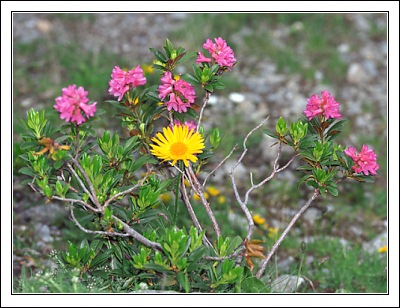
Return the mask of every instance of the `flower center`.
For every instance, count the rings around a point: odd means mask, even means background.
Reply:
[[[176,156],[180,156],[186,153],[188,149],[187,145],[182,142],[176,142],[172,144],[170,150],[171,154]]]

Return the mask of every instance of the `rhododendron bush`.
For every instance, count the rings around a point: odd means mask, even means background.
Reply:
[[[150,48],[155,57],[153,67],[159,75],[157,84],[151,84],[145,76],[142,67],[135,62],[132,69],[119,68],[118,63],[110,65],[109,93],[115,100],[91,103],[84,85],[68,85],[61,90],[62,96],[55,98],[55,107],[65,124],[55,126],[47,120],[44,111],[29,110],[27,118],[22,157],[27,163],[20,171],[30,178],[24,182],[49,201],[54,200],[63,202],[69,210],[70,218],[79,229],[93,237],[80,243],[70,243],[67,251],[59,254],[60,264],[66,269],[79,269],[81,277],[120,277],[129,285],[144,282],[156,289],[163,290],[170,289],[182,292],[253,292],[255,287],[259,292],[268,292],[270,286],[264,276],[269,262],[298,219],[316,199],[328,196],[339,196],[341,182],[348,179],[371,183],[379,168],[374,151],[366,145],[357,146],[336,144],[334,139],[342,132],[346,120],[342,119],[340,102],[328,91],[310,95],[304,103],[304,112],[296,122],[281,118],[267,129],[268,117],[247,134],[243,141],[241,151],[236,145],[225,158],[215,164],[209,164],[221,141],[221,134],[218,127],[207,132],[202,122],[204,111],[213,93],[224,87],[223,76],[234,70],[237,63],[234,52],[222,37],[208,38],[202,46],[205,50],[190,53],[181,47],[177,48],[167,39],[162,50]],[[279,172],[291,172],[289,166],[298,160],[299,187],[309,192],[308,198],[284,230],[275,230],[275,244],[267,251],[263,240],[253,238],[255,223],[262,224],[260,217],[253,216],[249,208],[249,200],[254,191],[274,180]],[[211,190],[206,187],[207,181],[227,160],[236,156],[235,163],[227,174],[235,201],[232,206],[237,207],[246,223],[246,233],[227,238],[215,214],[217,203],[217,187]],[[249,174],[251,181],[245,190],[238,188],[238,182],[247,183],[247,179],[239,178],[235,171],[251,149],[246,141],[261,126],[264,133],[275,140],[276,158],[272,161],[270,174],[257,174],[258,182]],[[104,104],[112,104],[127,134],[105,131],[97,136],[96,117]],[[192,73],[178,73],[178,67],[192,60]],[[280,155],[284,147],[291,148],[291,157],[283,163]],[[197,209],[200,205],[207,215],[199,216]],[[189,223],[178,218],[187,214]],[[265,237],[272,231],[265,228]]]

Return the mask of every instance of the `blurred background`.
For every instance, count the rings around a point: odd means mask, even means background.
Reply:
[[[267,128],[273,129],[280,115],[289,121],[296,121],[305,109],[307,98],[327,89],[341,105],[340,114],[349,121],[343,134],[337,141],[346,146],[355,146],[359,151],[364,143],[375,149],[380,167],[375,184],[344,183],[339,185],[339,196],[320,199],[310,208],[278,252],[279,268],[286,273],[298,266],[301,242],[309,243],[305,272],[314,283],[307,291],[334,292],[341,286],[355,292],[386,292],[385,254],[387,215],[387,14],[378,13],[136,13],[13,13],[13,99],[14,173],[13,220],[14,276],[19,277],[22,266],[34,270],[52,266],[47,254],[53,249],[64,249],[68,240],[80,239],[83,235],[72,225],[62,205],[46,202],[20,183],[24,178],[17,172],[24,164],[19,158],[20,133],[23,128],[21,120],[30,108],[45,109],[51,121],[62,124],[58,114],[53,108],[55,98],[61,95],[61,89],[73,83],[88,90],[90,99],[98,102],[97,107],[108,112],[100,121],[100,128],[120,130],[120,120],[112,115],[112,108],[103,101],[109,99],[108,84],[113,66],[132,68],[139,64],[152,65],[153,55],[148,48],[161,49],[167,37],[176,47],[181,46],[190,51],[203,51],[202,45],[207,38],[223,37],[234,52],[238,63],[231,71],[223,75],[226,88],[213,94],[203,122],[207,128],[219,127],[224,137],[219,150],[210,165],[223,159],[236,143],[240,144],[248,132],[268,115]],[[267,232],[282,229],[308,197],[308,188],[293,189],[297,178],[294,164],[291,172],[280,174],[277,179],[253,194],[250,206],[253,214],[261,218],[256,234],[261,237]],[[240,171],[244,179],[243,190],[247,187],[248,172],[253,172],[257,180],[270,171],[274,156],[273,140],[259,131],[249,139],[249,152]],[[235,226],[225,235],[240,234],[240,212],[232,197],[226,172],[236,158],[235,154],[216,175],[211,184],[219,189],[218,194],[226,200],[220,204],[220,219],[228,218],[225,224]],[[343,251],[336,246],[352,245],[353,257],[343,264]],[[366,251],[375,252],[375,257],[360,261],[360,254]],[[156,82],[159,78],[158,73],[148,71],[146,77]],[[308,240],[318,236],[328,241],[323,245]],[[182,67],[182,72],[192,72],[190,67]],[[322,266],[319,261],[326,256],[328,261]],[[290,156],[285,152],[281,164]]]

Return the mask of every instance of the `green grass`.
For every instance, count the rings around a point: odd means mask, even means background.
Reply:
[[[387,278],[386,265],[387,267],[386,253],[379,255],[378,253],[370,254],[362,250],[360,246],[355,244],[348,248],[344,248],[338,241],[321,240],[313,242],[307,245],[307,254],[314,256],[315,260],[308,266],[303,266],[304,275],[312,278],[317,288],[316,292],[328,292],[326,291],[341,292],[346,291],[352,293],[387,293]],[[321,262],[327,258],[326,262]]]

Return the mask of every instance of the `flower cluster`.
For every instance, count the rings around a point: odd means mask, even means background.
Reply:
[[[207,50],[211,55],[215,62],[222,67],[227,67],[229,71],[236,62],[233,50],[227,44],[225,40],[220,37],[216,38],[214,44],[211,39],[207,39],[205,43],[203,44],[203,48]],[[204,56],[200,51],[197,58],[196,63],[200,63],[204,62],[209,63],[213,60]]]
[[[358,155],[354,147],[350,147],[343,152],[348,156],[351,157],[354,163],[352,169],[357,173],[363,173],[368,176],[370,172],[371,175],[376,175],[379,168],[379,166],[376,162],[376,155],[372,149],[369,149],[367,145],[363,145],[360,153]]]
[[[76,85],[71,85],[67,87],[62,89],[62,96],[55,98],[56,103],[54,107],[60,114],[60,118],[65,120],[67,122],[76,122],[77,125],[79,125],[86,121],[85,117],[82,115],[82,111],[85,114],[86,118],[92,117],[96,111],[96,107],[97,101],[92,104],[88,105],[89,99],[87,98],[88,92],[82,87],[77,88]]]
[[[322,97],[317,96],[319,95],[314,94],[307,100],[307,104],[306,109],[304,113],[308,118],[310,120],[315,117],[319,115],[323,116],[327,119],[332,118],[336,119],[340,119],[341,115],[339,112],[339,103],[335,101],[334,97],[326,90],[321,93]]]
[[[180,113],[187,112],[187,108],[189,108],[194,102],[196,97],[194,87],[189,83],[179,78],[174,79],[171,72],[164,72],[163,76],[161,79],[162,84],[158,88],[159,93],[158,97],[164,101],[169,94],[169,101],[165,102],[168,111],[173,110]]]
[[[124,95],[129,89],[131,87],[135,87],[146,84],[146,79],[140,65],[132,70],[126,71],[117,66],[115,66],[113,70],[111,76],[112,78],[109,82],[109,92],[111,95],[118,96],[118,101],[120,101]]]

